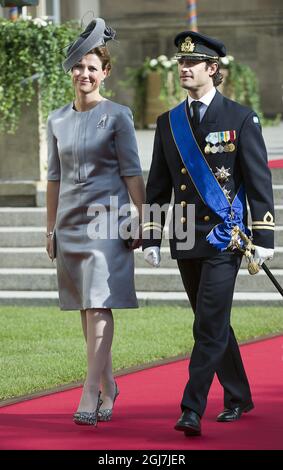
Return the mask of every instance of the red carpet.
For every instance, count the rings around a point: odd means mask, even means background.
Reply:
[[[280,160],[270,160],[268,163],[268,164],[270,168],[283,168],[283,159],[278,159]]]
[[[121,392],[116,403],[113,421],[99,424],[97,428],[76,426],[71,420],[80,396],[80,388],[0,408],[0,449],[98,449],[102,450],[117,449],[231,449],[283,449],[283,336],[246,345],[241,348],[253,394],[255,409],[235,423],[217,423],[214,418],[222,409],[222,391],[216,379],[213,383],[205,416],[202,420],[203,437],[185,438],[183,434],[175,431],[173,427],[180,413],[179,403],[187,376],[187,361],[180,361],[119,377],[118,382]]]

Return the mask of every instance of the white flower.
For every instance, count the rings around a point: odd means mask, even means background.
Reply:
[[[151,59],[149,63],[150,67],[155,67],[158,63],[157,59]]]
[[[229,64],[229,60],[228,57],[221,57],[221,63],[224,65],[228,65]]]
[[[229,65],[230,63],[230,62],[234,61],[234,57],[230,55],[225,56],[227,57],[221,57],[221,59],[220,59],[222,64],[225,65]]]
[[[168,61],[164,61],[162,64],[164,68],[169,68],[167,69],[171,68],[172,64],[170,60],[166,60]]]
[[[161,62],[168,61],[168,59],[166,55],[161,55],[157,57],[158,62]]]
[[[31,21],[33,21],[33,23],[39,27],[43,27],[47,26],[47,22],[41,18],[35,18]]]

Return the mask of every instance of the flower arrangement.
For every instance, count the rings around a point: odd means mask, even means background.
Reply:
[[[233,56],[229,55],[220,59],[220,68],[223,70],[227,70],[227,75],[224,82],[223,90],[223,94],[236,101],[244,105],[251,107],[259,116],[263,123],[264,119],[260,104],[259,84],[255,72],[247,65],[235,61]]]
[[[177,64],[176,60],[165,55],[161,55],[155,58],[146,58],[139,68],[126,68],[127,79],[122,85],[131,86],[134,90],[134,109],[135,121],[138,127],[144,127],[144,115],[146,99],[147,85],[148,78],[150,74],[155,73],[159,75],[161,84],[159,98],[167,109],[174,106],[184,98],[184,90],[180,87]]]

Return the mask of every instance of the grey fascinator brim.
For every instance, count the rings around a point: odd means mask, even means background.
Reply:
[[[68,72],[76,63],[80,61],[82,57],[86,54],[92,49],[99,46],[104,45],[108,41],[115,37],[116,33],[111,27],[105,25],[105,21],[101,18],[96,18],[95,20],[91,21],[84,31],[69,47],[67,51],[67,56],[62,65],[65,72]]]

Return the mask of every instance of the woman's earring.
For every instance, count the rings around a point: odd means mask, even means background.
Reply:
[[[105,89],[105,84],[103,79],[100,84],[100,88],[103,92]]]

